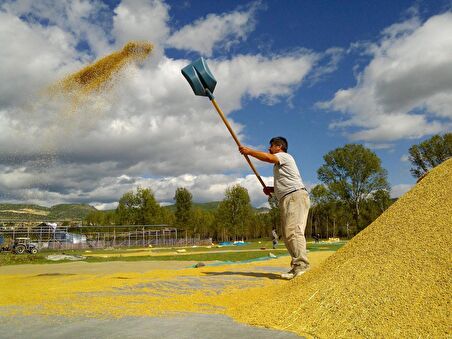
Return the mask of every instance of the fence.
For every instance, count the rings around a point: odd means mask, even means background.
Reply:
[[[151,247],[209,245],[211,244],[211,239],[202,239],[199,237],[190,237],[174,228],[167,225],[123,225],[119,226],[98,226],[58,227],[54,228],[46,226],[13,228],[0,230],[0,235],[2,235],[6,242],[13,242],[18,238],[24,237],[30,238],[31,242],[36,243],[39,249],[90,249],[116,247]]]

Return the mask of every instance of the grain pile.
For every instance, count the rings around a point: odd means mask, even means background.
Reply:
[[[266,288],[255,294],[249,293],[246,301],[234,300],[228,313],[239,321],[256,325],[289,330],[308,337],[333,338],[440,338],[451,336],[451,295],[452,287],[451,276],[452,176],[452,158],[433,170],[409,192],[402,197],[373,223],[317,268],[283,286],[279,285]]]

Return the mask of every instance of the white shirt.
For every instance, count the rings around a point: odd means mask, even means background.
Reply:
[[[290,154],[283,152],[279,152],[274,154],[279,160],[279,164],[275,164],[273,168],[274,184],[274,191],[277,198],[279,200],[285,195],[293,191],[304,188],[300,173],[294,159]]]

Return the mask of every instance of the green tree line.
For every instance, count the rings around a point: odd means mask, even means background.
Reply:
[[[87,225],[140,225],[165,224],[177,227],[190,237],[211,238],[215,241],[244,240],[263,238],[269,238],[274,227],[281,235],[278,204],[276,200],[269,198],[269,210],[264,212],[252,208],[248,191],[240,185],[235,185],[225,189],[224,198],[215,210],[209,211],[193,206],[193,196],[187,188],[181,187],[177,188],[174,195],[175,211],[159,205],[151,189],[138,187],[136,191],[127,192],[120,199],[115,211],[92,211],[83,222]],[[311,205],[306,231],[307,237],[318,236],[322,238],[334,237],[351,238],[367,226],[389,207],[393,201],[389,194],[390,189],[387,177],[387,172],[381,165],[381,161],[377,155],[369,149],[359,144],[348,144],[324,154],[324,162],[317,172],[320,183],[310,190]],[[409,149],[409,159],[412,165],[411,172],[415,178],[420,178],[432,168],[452,155],[452,133],[435,136]]]

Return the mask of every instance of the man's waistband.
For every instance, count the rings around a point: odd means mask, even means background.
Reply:
[[[301,187],[303,188],[296,189],[285,194],[280,198],[282,199],[288,195],[298,191],[301,190],[303,190],[307,192],[307,189],[305,187]]]

